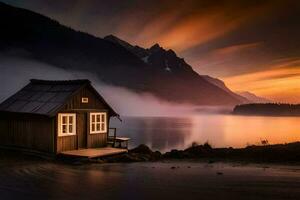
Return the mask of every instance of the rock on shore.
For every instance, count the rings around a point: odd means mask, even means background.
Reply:
[[[143,144],[133,149],[129,150],[127,154],[123,154],[105,158],[100,159],[105,162],[134,162],[151,161],[155,161],[173,159],[206,159],[210,161],[217,160],[241,161],[260,162],[300,162],[300,142],[294,142],[294,143],[258,146],[254,145],[243,148],[213,148],[207,143],[200,145],[194,145],[184,150],[172,150],[163,154],[161,152],[152,150],[147,146]]]

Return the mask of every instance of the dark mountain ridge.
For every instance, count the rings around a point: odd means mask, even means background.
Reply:
[[[136,46],[133,51],[120,45],[105,39],[98,38],[89,34],[74,30],[60,24],[56,21],[44,16],[24,9],[16,8],[0,2],[0,24],[1,28],[0,37],[0,52],[13,51],[11,50],[20,49],[27,52],[31,59],[46,63],[69,70],[73,70],[89,72],[97,75],[102,82],[117,86],[125,87],[139,93],[142,92],[148,92],[162,99],[173,102],[194,104],[199,105],[233,105],[241,103],[241,100],[231,95],[227,92],[206,80],[197,73],[171,50],[166,51],[158,45],[144,51],[144,49]],[[149,56],[147,62],[139,58],[143,57]]]
[[[189,65],[185,62],[183,58],[179,58],[174,51],[170,49],[166,50],[163,48],[158,44],[156,44],[149,48],[148,49],[137,46],[134,46],[113,35],[109,35],[109,36],[104,37],[104,39],[116,44],[118,44],[122,46],[141,59],[145,63],[150,65],[154,68],[164,71],[176,73],[180,73],[184,72],[195,73],[190,65]]]
[[[183,58],[179,58],[174,51],[170,49],[166,50],[158,44],[156,44],[151,47],[147,49],[138,46],[134,46],[127,42],[113,35],[109,35],[103,38],[124,47],[131,52],[137,56],[146,63],[163,71],[167,71],[171,73],[182,73],[188,71],[192,73],[194,72],[192,67],[188,64],[187,64]],[[233,97],[237,99],[243,103],[247,103],[251,102],[249,99],[233,92],[228,88],[222,80],[206,75],[199,75],[201,78],[223,90]]]

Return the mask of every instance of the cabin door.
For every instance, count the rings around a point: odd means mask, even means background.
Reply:
[[[87,114],[85,113],[79,113],[77,116],[77,137],[77,147],[78,149],[87,148]]]

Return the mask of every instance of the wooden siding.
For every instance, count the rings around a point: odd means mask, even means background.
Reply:
[[[108,132],[104,133],[90,134],[89,125],[89,113],[91,112],[86,112],[81,110],[77,112],[73,111],[68,113],[76,113],[76,135],[58,137],[58,133],[56,131],[57,141],[57,153],[64,151],[74,150],[82,148],[88,148],[105,147],[107,143],[107,138]],[[98,111],[102,111],[103,113],[103,110],[95,110],[96,112]],[[107,117],[107,122],[108,124],[109,120]]]
[[[83,112],[79,113],[77,113],[77,124],[76,128],[77,128],[76,132],[77,134],[78,148],[87,148],[87,118],[86,116],[87,114]]]
[[[32,118],[20,118],[22,117],[10,118],[9,117],[5,119],[3,118],[0,119],[0,133],[1,137],[0,144],[2,145],[19,147],[27,149],[32,149],[45,152],[53,153],[55,152],[54,141],[54,132],[55,132],[52,119],[50,118],[44,118],[40,119],[36,117]]]
[[[63,109],[64,110],[82,110],[82,109],[86,110],[99,109],[108,109],[106,105],[101,101],[97,98],[96,94],[93,92],[89,86],[87,86],[85,87],[80,89],[73,97],[73,98],[68,101],[65,105]],[[88,99],[88,103],[82,103],[81,100],[82,97],[87,97]]]
[[[67,136],[57,137],[57,153],[64,151],[74,150],[77,149],[77,135],[73,135],[71,136]]]
[[[102,147],[106,146],[107,138],[107,134],[105,133],[98,133],[96,134],[88,134],[88,148],[93,148]]]
[[[59,127],[58,119],[58,115],[57,113],[56,120],[56,136],[57,140],[56,147],[56,153],[59,153],[63,151],[66,151],[78,149],[77,141],[78,127],[78,120],[77,113],[73,112],[68,112],[71,113],[75,113],[76,115],[76,135],[60,136],[58,136],[58,125]]]
[[[22,113],[4,113],[0,114],[0,145],[6,145],[26,148],[39,151],[53,153],[59,153],[63,151],[75,150],[79,147],[87,148],[103,147],[106,146],[107,140],[107,133],[91,134],[89,132],[89,112],[107,112],[107,127],[109,127],[109,117],[110,119],[109,107],[103,102],[98,97],[94,90],[89,86],[87,85],[76,92],[64,105],[60,110],[59,113],[76,113],[76,135],[70,136],[58,137],[57,127],[58,127],[57,115],[54,117],[48,117],[43,115]],[[85,141],[78,141],[78,132],[86,135]],[[88,103],[81,103],[81,97],[88,97]],[[84,147],[83,143],[87,143]]]
[[[107,140],[108,132],[104,133],[102,133],[90,134],[90,125],[89,127],[90,119],[90,112],[88,112],[87,115],[87,125],[88,123],[87,130],[87,137],[88,141],[87,145],[88,148],[105,147],[107,144]],[[107,128],[108,126],[108,116],[107,118]]]
[[[57,137],[57,153],[64,151],[75,150],[83,147],[83,143],[86,143],[86,146],[83,148],[88,148],[105,147],[107,144],[107,132],[105,133],[90,134],[89,127],[89,116],[90,112],[107,112],[107,127],[109,127],[109,118],[110,118],[107,106],[103,102],[99,100],[94,92],[90,87],[86,86],[78,91],[64,106],[60,113],[76,113],[76,135],[74,136]],[[81,100],[82,97],[88,97],[88,103],[82,103]],[[85,134],[86,137],[82,137],[82,134]]]

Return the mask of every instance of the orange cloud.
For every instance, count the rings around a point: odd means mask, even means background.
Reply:
[[[298,10],[296,9],[300,2],[292,1],[271,0],[261,1],[246,1],[234,0],[210,1],[190,0],[182,1],[178,0],[142,1],[121,1],[117,3],[113,1],[96,1],[76,1],[71,4],[66,3],[64,8],[58,12],[62,4],[52,4],[53,8],[47,11],[37,7],[33,10],[46,14],[76,29],[88,32],[100,37],[110,34],[114,34],[131,43],[146,47],[158,43],[167,48],[171,48],[183,56],[201,74],[209,74],[213,76],[224,77],[227,84],[235,90],[246,90],[281,101],[299,102],[299,72],[298,68],[300,65],[297,61],[289,59],[281,60],[275,60],[280,57],[299,55],[297,47],[298,37]],[[275,61],[269,65],[264,65],[273,60]],[[253,41],[262,41],[262,43],[253,43]]]
[[[300,103],[300,60],[295,60],[291,61],[288,61],[274,65],[271,69],[247,74],[229,77],[223,78],[223,79],[229,87],[235,91],[249,91],[261,96],[269,98],[279,102]]]
[[[196,67],[195,69],[201,74],[210,74],[214,76],[225,76],[237,74],[242,74],[247,72],[256,71],[262,67],[260,63],[266,60],[272,59],[274,58],[264,52],[262,55],[258,53],[262,51],[263,53],[265,49],[263,42],[256,42],[250,43],[238,44],[217,49],[210,51],[199,56],[191,64]]]
[[[202,15],[193,15],[183,20],[172,27],[169,31],[157,38],[158,41],[164,46],[169,48],[173,48],[179,50],[184,50],[191,47],[199,45],[214,39],[232,30],[237,27],[240,23],[241,19],[236,18],[231,20],[225,19],[223,14],[208,14],[204,16]]]
[[[183,51],[195,46],[203,44],[223,36],[233,31],[246,23],[250,23],[257,18],[265,16],[272,6],[269,4],[261,4],[255,7],[244,9],[237,9],[236,7],[227,5],[218,7],[201,7],[201,5],[197,7],[185,5],[184,3],[176,4],[172,3],[172,5],[164,5],[160,11],[154,10],[151,16],[148,16],[148,11],[142,12],[143,11],[129,10],[123,14],[122,23],[118,24],[114,32],[114,34],[132,43],[144,46],[149,46],[155,43],[160,43],[164,47],[173,49],[177,51]],[[145,18],[142,21],[141,18]]]
[[[235,54],[245,50],[256,48],[261,46],[261,42],[255,42],[257,43],[252,43],[240,44],[227,47],[221,48],[222,49],[217,49],[214,51],[209,54],[214,57],[221,56],[227,56],[231,54]]]

